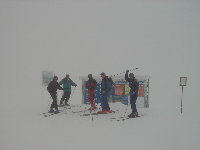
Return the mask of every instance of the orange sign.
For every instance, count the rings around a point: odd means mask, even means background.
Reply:
[[[121,95],[119,96],[124,95],[124,92],[125,88],[123,84],[116,84],[114,88],[114,95]]]
[[[140,97],[144,97],[144,85],[139,85],[138,96]]]

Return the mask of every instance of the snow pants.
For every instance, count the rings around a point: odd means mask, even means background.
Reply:
[[[71,94],[71,91],[67,91],[65,92],[64,92],[60,101],[60,105],[61,103],[62,105],[65,100],[65,106],[67,104]]]
[[[91,105],[91,107],[94,107],[95,106],[94,97],[95,90],[93,89],[89,89],[88,92],[88,98],[89,102]]]
[[[130,101],[132,112],[133,113],[137,113],[136,102],[137,98],[137,94],[130,92]]]
[[[109,93],[101,93],[101,104],[102,110],[110,110],[110,108],[108,102]]]
[[[57,100],[57,94],[55,93],[50,93],[51,97],[52,97],[53,101],[50,108],[53,109],[53,108],[58,109]]]

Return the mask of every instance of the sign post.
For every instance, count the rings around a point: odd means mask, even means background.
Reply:
[[[186,86],[187,82],[187,77],[180,77],[180,86],[182,86],[182,90],[181,101],[181,113],[182,115],[183,105],[182,99],[183,95],[183,87]]]
[[[52,80],[54,76],[54,72],[52,71],[42,71],[42,84],[43,86],[47,86]]]

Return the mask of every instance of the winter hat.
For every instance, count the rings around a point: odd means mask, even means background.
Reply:
[[[58,80],[58,78],[59,77],[55,76],[54,75],[53,80]]]
[[[106,75],[103,71],[100,75],[106,76]]]
[[[92,74],[88,74],[88,78],[92,77]]]

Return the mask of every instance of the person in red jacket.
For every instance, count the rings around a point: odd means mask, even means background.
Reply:
[[[88,77],[89,78],[87,82],[86,83],[86,87],[88,90],[88,99],[91,106],[89,109],[90,110],[94,110],[98,108],[95,106],[94,96],[95,90],[95,89],[97,86],[97,82],[96,81],[92,76],[92,74],[89,74]]]

